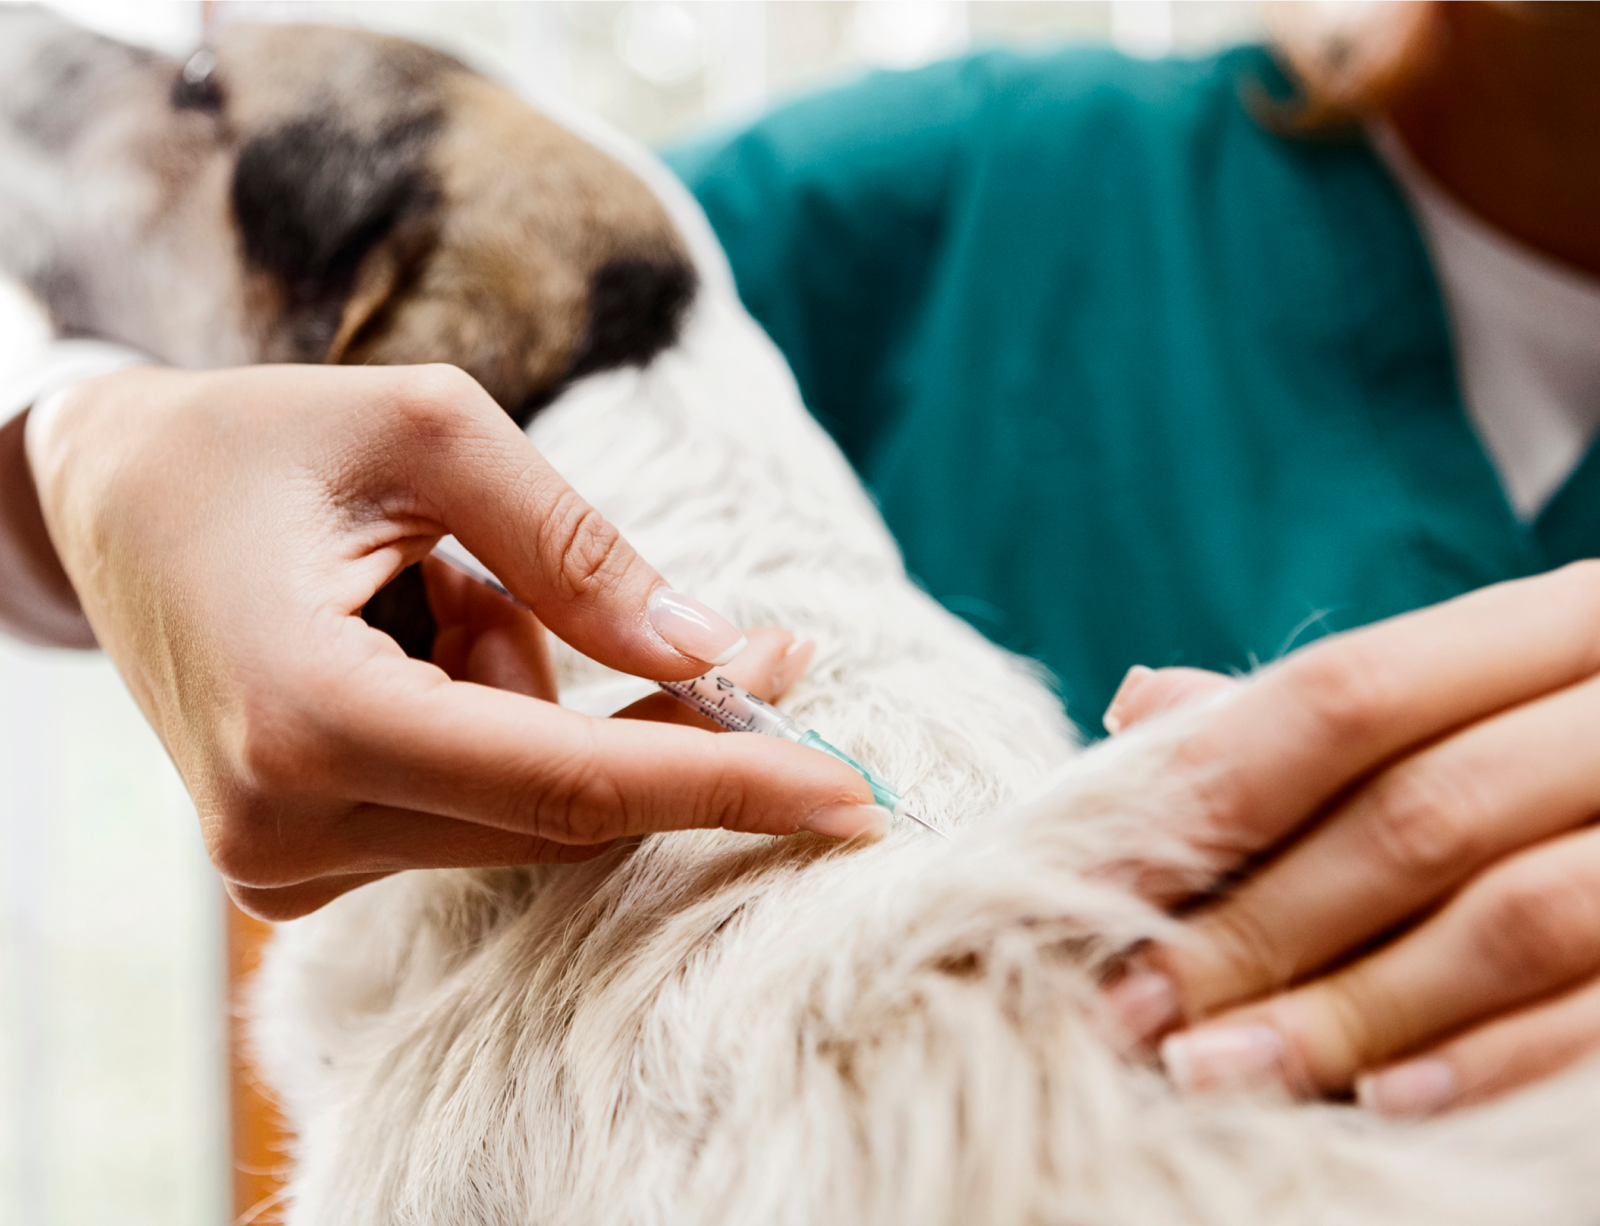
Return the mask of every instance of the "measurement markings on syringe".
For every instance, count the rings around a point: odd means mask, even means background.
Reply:
[[[730,685],[717,686],[724,691],[715,704],[702,691],[698,683],[705,678],[698,678],[687,682],[662,683],[662,687],[688,703],[703,715],[731,731],[753,732],[757,730],[753,721],[727,708],[727,699],[736,692],[736,688]]]

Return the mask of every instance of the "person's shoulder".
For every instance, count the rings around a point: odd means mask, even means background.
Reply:
[[[1236,100],[1240,93],[1263,86],[1273,94],[1285,88],[1282,73],[1265,47],[1241,45],[1202,57],[1141,59],[1102,45],[1086,44],[1034,49],[1007,47],[984,49],[909,70],[870,69],[852,79],[798,98],[777,110],[805,111],[879,104],[910,114],[948,114],[996,110],[1017,115],[1107,108],[1181,116],[1186,110],[1211,105],[1217,100]]]
[[[909,70],[875,69],[777,106],[755,122],[721,130],[665,152],[667,161],[701,198],[747,190],[751,183],[848,187],[846,194],[936,200],[948,184],[985,184],[998,190],[1025,190],[1044,203],[1065,190],[1110,198],[1197,169],[1215,146],[1246,150],[1239,171],[1250,179],[1284,156],[1278,142],[1251,114],[1247,99],[1286,90],[1271,55],[1257,46],[1240,46],[1199,58],[1137,59],[1101,45],[1069,45],[1050,48],[989,48]]]
[[[995,111],[1018,118],[1089,109],[1119,108],[1164,111],[1178,103],[1231,92],[1234,79],[1272,63],[1261,48],[1245,47],[1198,59],[1141,60],[1097,45],[1072,45],[1044,50],[990,48],[910,69],[867,68],[845,79],[776,102],[758,121],[715,127],[667,150],[669,162],[686,157],[689,150],[721,145],[743,133],[759,130],[767,134],[801,132],[820,127],[924,128],[976,119]]]

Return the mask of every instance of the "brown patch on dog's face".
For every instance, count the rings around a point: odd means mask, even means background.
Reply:
[[[238,27],[219,46],[212,89],[240,147],[232,193],[264,355],[270,360],[382,363],[450,362],[468,370],[521,422],[577,374],[644,360],[672,341],[695,288],[686,249],[656,198],[632,173],[576,136],[450,58],[400,40],[358,32],[304,26]]]
[[[670,336],[694,285],[686,253],[664,210],[642,182],[623,167],[483,78],[459,73],[444,84],[444,121],[431,160],[439,190],[436,243],[402,293],[393,296],[354,336],[345,361],[450,360],[470,370],[501,403],[513,408],[548,393],[573,374],[651,356]],[[607,335],[624,316],[632,337]]]
[[[441,123],[440,85],[446,76],[467,71],[447,56],[399,39],[323,27],[242,25],[230,28],[217,48],[215,69],[199,83],[180,82],[177,101],[196,91],[217,110],[236,153],[230,199],[263,357],[272,361],[321,361],[336,358],[348,304],[375,301],[374,277],[363,269],[413,261],[425,254],[433,239],[432,209],[436,196],[428,166],[429,149]]]

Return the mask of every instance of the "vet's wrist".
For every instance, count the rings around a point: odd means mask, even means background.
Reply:
[[[17,638],[43,645],[66,647],[93,647],[96,641],[48,535],[25,452],[24,435],[28,415],[24,412],[0,427],[0,627]]]
[[[47,423],[63,392],[80,381],[148,360],[131,350],[97,341],[64,341],[48,346],[30,361],[0,376],[0,629],[24,640],[50,646],[89,648],[96,641],[51,540],[41,509],[30,454],[30,442]]]

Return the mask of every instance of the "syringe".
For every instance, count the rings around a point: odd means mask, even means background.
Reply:
[[[870,770],[810,730],[802,729],[796,721],[714,671],[684,682],[658,682],[661,689],[700,714],[732,732],[753,732],[777,737],[827,753],[856,770],[870,786],[876,803],[889,810],[894,817],[905,817],[935,835],[950,841],[946,834],[909,811],[898,792]],[[435,546],[434,555],[520,605],[514,596],[451,537],[445,537]]]
[[[660,688],[693,710],[730,731],[758,733],[777,737],[824,752],[842,761],[860,774],[870,786],[876,803],[890,811],[894,816],[907,818],[930,832],[948,840],[949,836],[907,810],[904,801],[893,787],[860,763],[819,736],[815,731],[803,729],[796,721],[714,670],[691,680],[676,682],[657,682]]]

